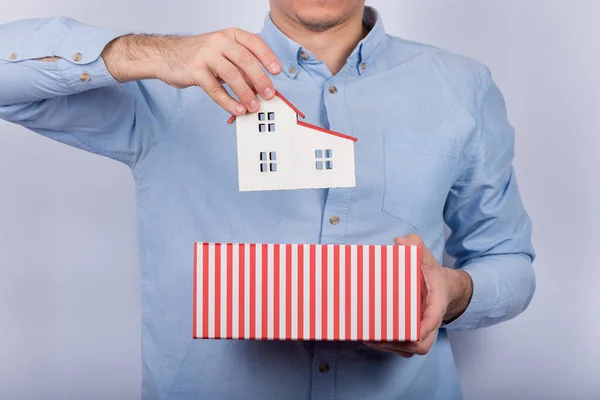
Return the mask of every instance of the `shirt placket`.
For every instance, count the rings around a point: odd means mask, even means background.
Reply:
[[[337,367],[338,354],[339,344],[335,342],[316,342],[314,349],[311,386],[311,399],[316,400],[334,400],[335,396],[335,379]]]
[[[327,194],[322,223],[321,243],[326,244],[344,244],[352,190],[351,188],[330,188]],[[343,80],[347,73],[341,73],[325,82],[325,89],[323,92],[324,102],[330,130],[341,132],[345,134],[352,135],[351,128],[348,120],[343,93]],[[332,161],[335,167],[335,154]]]
[[[321,238],[321,244],[344,244],[352,191],[352,188],[329,188],[327,193],[322,223]],[[339,343],[335,342],[315,342],[312,372],[311,399],[335,399],[335,379],[338,359]],[[341,73],[327,80],[323,92],[325,109],[330,130],[352,135],[348,119],[343,94],[343,80],[347,73]],[[332,160],[335,169],[335,153]]]

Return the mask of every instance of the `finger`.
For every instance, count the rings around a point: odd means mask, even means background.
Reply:
[[[441,324],[443,319],[443,315],[442,311],[444,306],[442,300],[435,296],[428,300],[431,301],[427,305],[423,311],[421,322],[421,340],[422,340],[437,330]]]
[[[246,48],[236,43],[224,49],[223,53],[235,66],[241,70],[243,77],[261,96],[267,100],[273,99],[275,92],[272,82],[261,67],[255,56]]]
[[[421,264],[424,266],[434,265],[433,264],[434,259],[432,254],[426,246],[423,240],[419,235],[415,234],[410,234],[403,237],[396,237],[394,240],[394,245],[421,246]]]
[[[415,347],[413,352],[416,354],[421,355],[426,355],[431,349],[436,339],[436,334],[437,333],[433,332],[431,333],[425,337],[419,342],[414,343]]]
[[[377,342],[364,342],[365,345],[376,350],[383,351],[391,351],[388,344]]]
[[[250,79],[246,77],[242,70],[241,71],[245,81],[250,85],[251,85]],[[219,77],[217,75],[217,79],[220,84],[225,84],[225,81]]]
[[[418,342],[413,342],[400,344],[393,349],[396,351],[401,351],[412,354],[422,355],[426,355],[431,349],[435,341],[436,337],[435,333],[432,333]]]
[[[395,352],[403,352],[408,354],[413,353],[416,347],[416,344],[411,342],[395,342],[393,343],[375,343],[370,345],[371,347],[381,349],[386,351]]]
[[[392,350],[393,353],[405,358],[410,358],[414,356],[416,354],[397,350]]]
[[[382,351],[389,352],[408,358],[412,357],[414,355],[425,355],[430,351],[433,341],[429,336],[426,341],[420,342],[405,342],[383,343],[364,343],[368,346],[376,350]]]
[[[246,111],[246,108],[228,94],[228,93],[216,77],[207,70],[204,70],[199,75],[198,84],[217,104],[230,113],[237,116],[243,115]]]
[[[240,70],[224,57],[219,57],[209,62],[209,66],[225,83],[229,85],[238,98],[240,103],[248,110],[251,112],[256,112],[259,108],[259,104],[257,99],[253,90],[245,80],[240,71]]]
[[[409,235],[402,237],[398,237],[394,239],[395,244],[398,245],[411,245],[421,246],[425,245],[422,239],[419,235],[415,234],[409,234]]]
[[[379,351],[388,352],[401,356],[405,358],[409,358],[415,355],[408,352],[404,351],[397,347],[396,344],[385,343],[375,342],[365,342],[365,345]]]
[[[267,70],[273,74],[278,74],[281,72],[282,68],[281,64],[274,53],[271,50],[264,40],[257,35],[241,30],[234,30],[234,36],[235,40],[250,51],[260,62]]]

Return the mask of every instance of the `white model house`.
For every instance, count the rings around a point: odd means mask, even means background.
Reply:
[[[272,100],[266,101],[257,94],[261,107],[258,112],[230,118],[227,123],[236,122],[237,136],[239,191],[280,190],[319,188],[355,187],[354,145],[356,138],[299,121],[298,116],[305,117],[301,112],[278,92]]]

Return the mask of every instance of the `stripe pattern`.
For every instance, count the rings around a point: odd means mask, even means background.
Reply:
[[[239,243],[213,243],[197,242],[194,253],[194,283],[193,338],[200,339],[322,340],[337,341],[417,341],[420,336],[421,255],[419,246],[365,245],[276,244]]]

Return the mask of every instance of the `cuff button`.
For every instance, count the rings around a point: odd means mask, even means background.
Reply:
[[[81,61],[83,57],[81,53],[77,53],[73,55],[73,59],[75,62],[79,62]]]
[[[16,53],[12,53],[10,56],[11,61],[12,60],[16,60],[17,59],[17,55]]]

